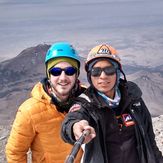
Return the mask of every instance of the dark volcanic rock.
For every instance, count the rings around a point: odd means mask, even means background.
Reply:
[[[45,54],[48,49],[50,45],[49,45],[43,44],[45,45],[40,45],[23,50],[19,55],[12,59],[5,61],[0,64],[0,76],[1,80],[0,81],[0,85],[1,87],[7,84],[22,80],[26,79],[24,78],[29,78],[35,77],[41,75],[43,76],[44,74],[44,65],[43,67],[44,62]]]

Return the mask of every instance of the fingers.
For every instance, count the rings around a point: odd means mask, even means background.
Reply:
[[[73,125],[73,129],[74,135],[76,140],[78,140],[82,134],[84,130],[84,127],[87,126],[88,126],[88,122],[86,120],[82,120],[78,122],[77,122]]]
[[[74,104],[70,109],[69,112],[73,112],[78,110],[82,107],[78,104]]]
[[[90,126],[85,126],[84,129],[84,131],[89,131],[89,134],[86,134],[85,137],[84,143],[87,143],[91,141],[96,135],[94,128]]]
[[[89,126],[88,122],[86,120],[82,120],[78,122],[77,122],[73,125],[73,129],[74,135],[76,140],[78,140],[83,133],[85,131],[89,131],[89,134],[85,134],[85,139],[84,143],[87,143],[91,141],[96,135],[95,131],[93,127]]]

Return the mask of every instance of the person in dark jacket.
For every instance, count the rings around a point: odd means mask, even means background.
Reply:
[[[125,74],[124,74],[120,60],[115,49],[109,45],[104,44],[94,47],[89,53],[86,62],[85,67],[87,74],[87,78],[90,85],[88,89],[76,99],[65,119],[62,125],[61,135],[64,141],[73,145],[79,138],[85,130],[89,130],[90,134],[85,136],[84,149],[85,151],[83,159],[83,163],[163,163],[163,157],[156,144],[155,137],[153,130],[151,116],[142,98],[142,93],[139,87],[134,83],[126,80]]]

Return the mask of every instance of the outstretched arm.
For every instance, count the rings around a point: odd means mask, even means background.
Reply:
[[[65,120],[63,122],[61,132],[61,136],[64,141],[70,143],[70,144],[74,144],[76,140],[78,140],[82,134],[84,130],[89,130],[90,132],[90,134],[85,137],[85,139],[84,143],[87,143],[95,137],[95,132],[94,128],[89,125],[90,119],[91,119],[90,116],[85,109],[79,108],[79,105],[77,108],[77,105],[73,105],[75,106],[71,108],[70,111],[65,118]]]

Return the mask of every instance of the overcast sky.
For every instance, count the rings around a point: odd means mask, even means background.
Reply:
[[[17,56],[20,52],[26,48],[43,43],[51,44],[57,41],[70,41],[85,57],[88,50],[97,44],[106,42],[109,43],[118,50],[124,60],[133,64],[137,64],[150,66],[154,66],[163,64],[163,0],[57,0],[30,0],[29,2],[26,0],[0,0],[0,41],[1,45],[0,52],[0,59],[3,60]]]

